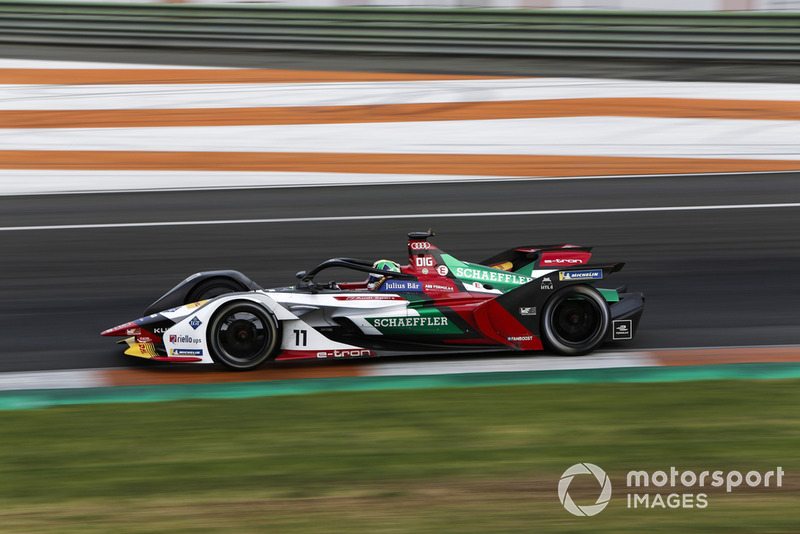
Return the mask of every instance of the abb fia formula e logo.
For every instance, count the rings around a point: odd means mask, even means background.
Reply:
[[[567,511],[576,516],[593,516],[601,512],[608,504],[611,498],[612,489],[610,480],[605,471],[593,464],[589,463],[579,463],[568,468],[561,477],[558,487],[558,496],[561,503]],[[594,475],[601,488],[600,494],[595,504],[580,506],[574,503],[568,492],[569,486],[574,477],[580,475]]]

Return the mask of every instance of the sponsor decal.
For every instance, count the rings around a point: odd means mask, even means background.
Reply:
[[[189,323],[190,326],[195,330],[204,323],[197,317],[194,317]]]
[[[423,256],[422,255],[418,256],[415,256],[415,267],[432,267],[436,264],[433,256],[427,255]]]
[[[336,296],[334,300],[343,301],[359,301],[382,300],[406,300],[401,297],[397,296],[383,295],[367,295],[363,296]]]
[[[377,328],[408,327],[420,327],[424,328],[429,327],[448,326],[449,322],[447,318],[443,316],[426,317],[418,316],[416,317],[401,317],[383,318],[367,319],[371,324]]]
[[[342,350],[320,351],[316,353],[316,358],[327,358],[331,357],[336,358],[343,357],[347,357],[370,356],[374,354],[371,350],[365,349],[344,349]]]
[[[550,259],[543,259],[542,262],[543,265],[571,265],[584,264],[584,261],[582,259],[574,258],[552,258]]]
[[[169,339],[170,343],[189,344],[202,344],[202,338],[194,338],[188,335],[178,334],[170,334]]]
[[[545,266],[576,265],[582,265],[587,264],[592,255],[588,252],[549,251],[542,254],[540,265]]]
[[[184,307],[180,306],[179,307],[175,307],[164,311],[161,313],[172,313],[177,311]]]
[[[388,280],[382,284],[379,291],[384,292],[393,292],[397,291],[404,292],[422,292],[422,283],[418,281]]]
[[[437,273],[441,276],[445,277],[449,274],[449,270],[447,266],[443,265],[440,265],[436,267],[436,269]]]
[[[188,304],[185,307],[188,309],[192,309],[197,308],[203,306],[206,302],[207,304],[208,300],[202,300],[200,301]]]
[[[491,268],[500,270],[507,271],[513,270],[514,265],[512,261],[505,261],[499,263],[493,264],[489,266]]]
[[[562,281],[587,280],[603,279],[603,272],[599,269],[593,269],[595,270],[579,271],[565,271],[559,272],[559,280]]]
[[[142,343],[137,344],[137,345],[141,354],[144,355],[148,355],[149,353],[149,348],[147,344],[143,343]]]
[[[614,320],[612,324],[613,324],[613,340],[623,340],[632,339],[632,320]]]
[[[455,273],[457,278],[465,278],[475,280],[479,280],[487,282],[496,282],[512,284],[520,284],[529,282],[534,279],[528,277],[512,273],[492,271],[488,270],[471,268],[457,267]]]
[[[444,285],[425,283],[424,286],[425,291],[453,291],[456,289],[453,287]]]
[[[141,335],[142,331],[140,328],[130,328],[126,329],[126,335],[131,335],[136,336]]]
[[[433,247],[431,244],[427,242],[410,242],[409,246],[411,250],[427,250]]]
[[[494,294],[502,294],[502,290],[494,287],[488,284],[484,285],[479,282],[464,282],[465,289],[469,292],[482,292]]]
[[[541,285],[541,290],[552,290],[553,288],[553,284],[552,280],[548,277],[544,277],[542,280]]]
[[[170,349],[170,355],[177,356],[203,356],[203,349]]]
[[[405,336],[403,335],[459,334],[463,333],[461,329],[446,317],[437,312],[427,311],[419,316],[412,316],[390,317],[367,318],[368,323],[375,327],[383,334]]]
[[[154,343],[160,340],[159,339],[159,338],[148,335],[140,335],[138,336],[137,337],[137,342],[148,343]]]
[[[535,338],[532,336],[520,336],[516,337],[508,337],[507,340],[512,342],[529,341],[533,340]]]
[[[519,314],[522,316],[536,316],[537,314],[537,308],[535,307],[520,307],[519,310]]]
[[[152,329],[153,333],[157,334],[161,334],[165,333],[168,328],[169,327],[162,327],[158,328]]]

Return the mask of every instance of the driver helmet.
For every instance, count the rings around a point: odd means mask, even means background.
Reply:
[[[399,264],[391,260],[381,259],[373,263],[373,268],[391,272],[401,272]],[[375,289],[386,277],[379,274],[370,273],[367,282],[369,289]]]

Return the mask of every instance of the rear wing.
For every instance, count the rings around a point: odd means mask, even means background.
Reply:
[[[478,263],[490,267],[515,272],[524,275],[528,275],[535,270],[551,268],[564,268],[587,265],[591,257],[591,247],[585,247],[566,244],[558,244],[554,245],[539,245],[516,247],[502,252],[484,260]]]

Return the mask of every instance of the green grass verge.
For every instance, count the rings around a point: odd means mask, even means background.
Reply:
[[[800,471],[800,380],[778,381],[724,381],[654,384],[552,385],[332,393],[251,399],[55,407],[50,409],[0,412],[0,523],[3,532],[475,532],[639,532],[643,531],[794,532],[800,522],[797,475]],[[668,470],[671,465],[681,470],[786,470],[782,489],[707,489],[709,506],[704,509],[627,509],[625,475],[631,469]],[[589,461],[607,470],[615,487],[611,503],[599,516],[584,518],[571,517],[559,504],[556,493],[559,477],[568,466]]]

